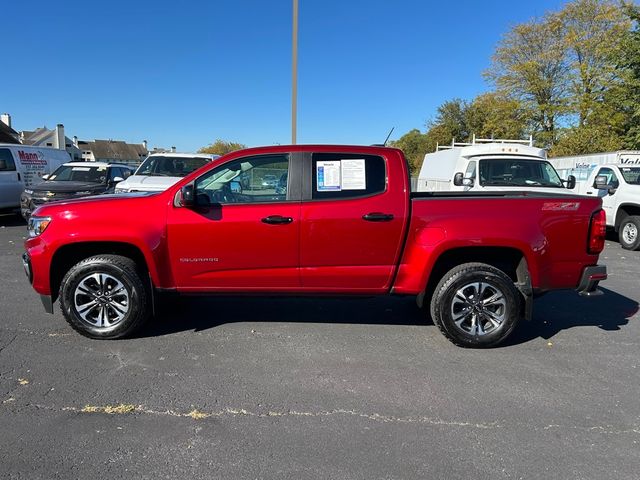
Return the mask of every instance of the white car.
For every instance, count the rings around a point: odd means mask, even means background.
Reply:
[[[169,152],[165,153],[157,153],[149,155],[133,174],[123,182],[118,183],[115,189],[115,193],[134,192],[154,192],[163,191],[180,180],[183,177],[219,157],[219,155],[215,155],[195,153],[176,153]]]

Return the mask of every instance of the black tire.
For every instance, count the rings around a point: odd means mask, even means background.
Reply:
[[[619,242],[622,248],[628,250],[636,250],[640,249],[640,216],[626,216],[621,222],[618,230]]]
[[[149,301],[150,297],[148,290],[134,261],[126,257],[115,255],[98,255],[80,261],[67,272],[61,283],[59,295],[61,308],[65,318],[74,330],[87,337],[95,339],[117,339],[131,334],[143,325],[150,313]]]
[[[501,343],[512,333],[521,317],[522,305],[522,297],[512,281],[503,271],[484,263],[466,263],[452,269],[444,275],[435,288],[430,307],[430,311],[433,322],[450,341],[456,345],[464,347],[483,348],[495,346]],[[481,294],[477,295],[479,289]]]

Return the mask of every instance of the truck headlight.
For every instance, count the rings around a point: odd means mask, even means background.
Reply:
[[[51,222],[51,217],[42,217],[30,216],[28,223],[28,228],[29,236],[33,238],[38,236],[43,233]]]
[[[33,194],[33,190],[27,189],[26,190],[25,188],[24,193],[31,195]]]

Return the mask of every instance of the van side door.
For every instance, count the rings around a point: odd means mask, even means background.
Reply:
[[[5,208],[18,207],[20,204],[20,196],[24,187],[21,173],[17,171],[15,162],[12,151],[8,148],[0,148],[0,208]]]

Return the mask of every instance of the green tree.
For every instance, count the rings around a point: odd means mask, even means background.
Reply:
[[[559,13],[558,17],[563,26],[565,46],[569,71],[569,108],[578,119],[578,127],[584,127],[587,123],[602,124],[602,109],[597,106],[607,99],[606,93],[622,79],[612,59],[619,50],[623,40],[630,27],[630,20],[626,17],[620,4],[610,0],[574,0],[566,5]]]
[[[417,129],[414,129],[403,135],[400,139],[390,142],[390,146],[401,149],[407,159],[412,176],[413,175],[418,173],[422,163],[425,154],[434,149],[436,147],[428,145],[428,137]]]
[[[522,139],[529,135],[531,114],[520,101],[495,92],[490,92],[478,96],[469,104],[465,112],[466,123],[467,127],[476,137],[486,138]]]
[[[215,142],[209,145],[198,150],[199,153],[203,153],[219,155],[224,155],[228,153],[246,148],[244,144],[217,139]]]
[[[576,155],[600,152],[606,152],[618,150],[624,148],[624,139],[616,132],[605,126],[600,125],[598,126],[579,126],[563,130],[559,135],[556,143],[548,152],[550,157]]]
[[[615,63],[622,77],[622,83],[608,92],[611,102],[615,107],[616,111],[624,116],[625,148],[634,149],[640,149],[640,7],[630,2],[624,2],[623,7],[624,13],[633,24],[633,28],[627,32],[615,59]]]
[[[516,26],[506,33],[499,43],[493,56],[491,66],[485,73],[486,78],[491,81],[502,95],[520,101],[531,114],[534,129],[538,132],[538,138],[544,145],[550,145],[554,142],[558,125],[561,119],[567,112],[567,89],[568,72],[564,44],[564,31],[563,24],[557,15],[550,14],[539,20],[534,20]]]

